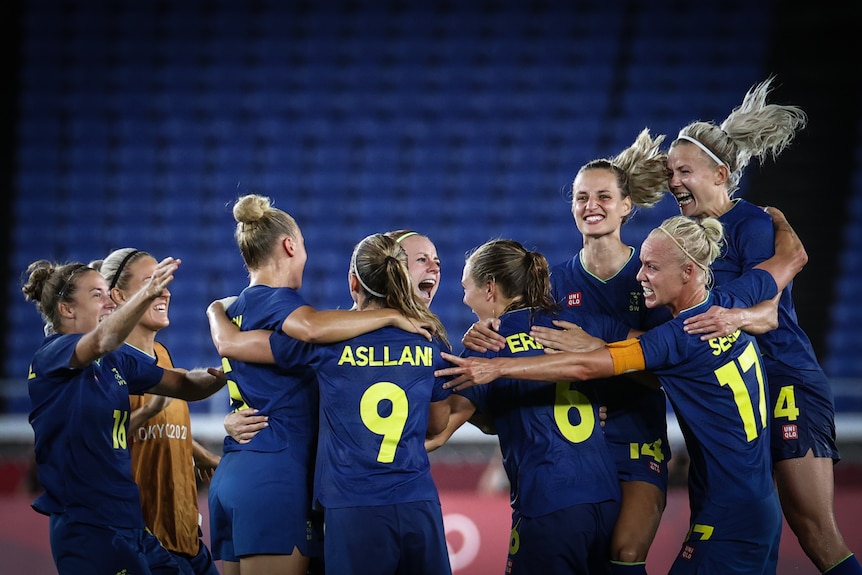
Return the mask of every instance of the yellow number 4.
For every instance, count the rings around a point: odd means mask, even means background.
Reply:
[[[772,415],[776,418],[786,417],[790,421],[794,421],[798,419],[800,411],[796,405],[795,398],[794,388],[791,384],[790,386],[784,386],[780,389],[776,404]]]
[[[662,450],[662,445],[663,443],[661,439],[657,439],[654,443],[645,443],[641,445],[637,443],[630,443],[630,458],[634,460],[638,459],[641,455],[653,458],[657,463],[662,463],[665,459]]]

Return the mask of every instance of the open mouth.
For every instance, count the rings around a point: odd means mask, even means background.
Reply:
[[[644,297],[649,297],[653,295],[654,291],[646,286],[642,286],[642,290],[644,295]]]
[[[423,298],[430,302],[433,290],[437,283],[436,280],[430,279],[426,279],[419,282],[418,289]]]
[[[682,207],[690,204],[694,202],[694,198],[690,193],[686,192],[681,192],[673,194],[679,206]]]

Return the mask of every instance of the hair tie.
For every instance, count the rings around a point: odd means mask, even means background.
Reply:
[[[708,268],[694,258],[682,245],[674,236],[663,227],[659,226],[658,229],[665,233],[679,248],[691,261],[705,272],[707,272]]]
[[[679,135],[677,139],[680,140],[684,140],[693,143],[708,155],[712,159],[718,164],[726,167],[730,169],[726,162],[722,161],[718,156],[702,143],[696,139],[686,135]]]
[[[124,258],[119,265],[111,282],[109,288],[109,292],[113,290],[117,283],[124,268],[130,259],[140,252],[140,250],[135,249],[128,253]]]

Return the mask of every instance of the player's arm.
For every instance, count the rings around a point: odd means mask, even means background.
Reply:
[[[268,416],[260,415],[257,409],[249,408],[230,412],[225,417],[223,424],[227,433],[240,444],[248,443],[260,431],[268,426]]]
[[[174,278],[174,273],[182,261],[168,257],[159,262],[148,282],[124,304],[99,323],[96,328],[85,334],[78,340],[69,367],[79,368],[90,364],[106,354],[119,348],[124,342],[155,298],[160,296]]]
[[[203,481],[207,481],[211,480],[214,472],[220,461],[221,457],[213,453],[195,439],[192,439],[193,457],[198,478]]]
[[[276,364],[269,340],[272,330],[257,330],[241,331],[238,326],[229,319],[226,312],[226,299],[213,301],[207,308],[206,313],[210,328],[211,337],[218,354],[223,357],[246,362],[266,364]]]
[[[598,337],[592,336],[577,324],[563,320],[553,320],[553,324],[558,328],[539,326],[531,326],[530,335],[545,348],[546,353],[567,352],[586,352],[598,349],[606,345],[606,341]],[[626,337],[631,338],[637,337],[643,331],[631,329]]]
[[[189,371],[175,368],[166,368],[160,382],[148,390],[149,393],[168,396],[190,401],[195,401],[208,398],[222,388],[228,382],[222,371],[212,368],[197,368]]]
[[[506,342],[505,338],[498,333],[500,322],[499,318],[490,318],[478,321],[472,324],[462,338],[462,343],[466,349],[480,353],[485,353],[488,351],[501,351],[505,346]]]
[[[431,415],[439,419],[435,422],[433,430],[429,419],[429,427],[425,442],[426,452],[434,451],[445,443],[476,411],[475,405],[468,399],[460,395],[453,393],[446,400],[431,403]],[[444,404],[439,406],[436,404]]]
[[[740,329],[755,335],[765,333],[778,327],[778,304],[781,292],[805,266],[808,261],[808,256],[801,241],[781,211],[773,207],[769,207],[766,212],[772,217],[774,233],[774,255],[753,267],[768,272],[774,278],[779,293],[773,298],[747,308],[723,308],[715,305],[705,312],[684,320],[684,329],[687,333],[700,334],[702,340],[726,336]]]
[[[437,370],[434,374],[439,377],[455,377],[443,386],[458,391],[476,385],[485,384],[500,378],[509,378],[538,381],[577,381],[617,375],[614,357],[609,350],[616,343],[587,353],[569,352],[537,356],[504,358],[460,357],[443,352],[442,357],[456,366]],[[635,370],[633,365],[627,365],[626,369],[618,373]],[[638,342],[637,349],[641,350]],[[642,360],[640,370],[644,364]],[[638,340],[626,340],[634,342]]]
[[[755,268],[763,269],[772,275],[780,293],[804,267],[808,262],[808,256],[800,239],[791,226],[784,215],[778,208],[768,207],[766,212],[772,217],[775,234],[775,252],[772,257],[759,264]]]
[[[331,310],[319,311],[310,306],[302,306],[293,311],[284,321],[281,329],[287,335],[304,342],[313,343],[331,343],[343,341],[385,327],[395,327],[411,333],[421,334],[431,341],[431,334],[426,328],[431,327],[416,324],[394,309],[389,308],[359,311],[351,310]]]
[[[150,397],[148,401],[130,413],[129,426],[130,433],[137,430],[145,425],[148,420],[166,408],[173,398],[164,396],[155,395]]]

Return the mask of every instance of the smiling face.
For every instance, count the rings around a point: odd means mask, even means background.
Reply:
[[[440,262],[435,245],[426,237],[421,235],[412,235],[399,242],[408,257],[408,268],[415,288],[426,305],[430,305],[438,291],[441,272]]]
[[[67,333],[87,333],[93,330],[102,321],[114,311],[116,304],[111,300],[107,283],[101,274],[94,270],[88,270],[74,273],[75,277],[70,280],[75,282],[76,290],[71,302],[61,302],[60,306],[67,306],[71,311],[73,328]]]
[[[727,178],[719,167],[701,150],[695,144],[679,139],[670,149],[668,155],[669,188],[678,203],[681,214],[690,217],[720,216],[730,209],[731,204],[727,189]]]
[[[625,218],[631,213],[632,206],[630,197],[623,197],[615,174],[608,169],[600,168],[594,168],[582,171],[576,177],[573,184],[573,192],[572,211],[574,219],[579,230],[584,236],[597,237],[609,234],[618,233]]]
[[[130,273],[128,284],[123,291],[126,301],[142,288],[151,278],[157,265],[156,260],[150,256],[141,256],[127,266]],[[170,322],[168,315],[171,293],[166,287],[162,296],[155,298],[139,322],[140,325],[154,332],[158,331],[169,326]]]

